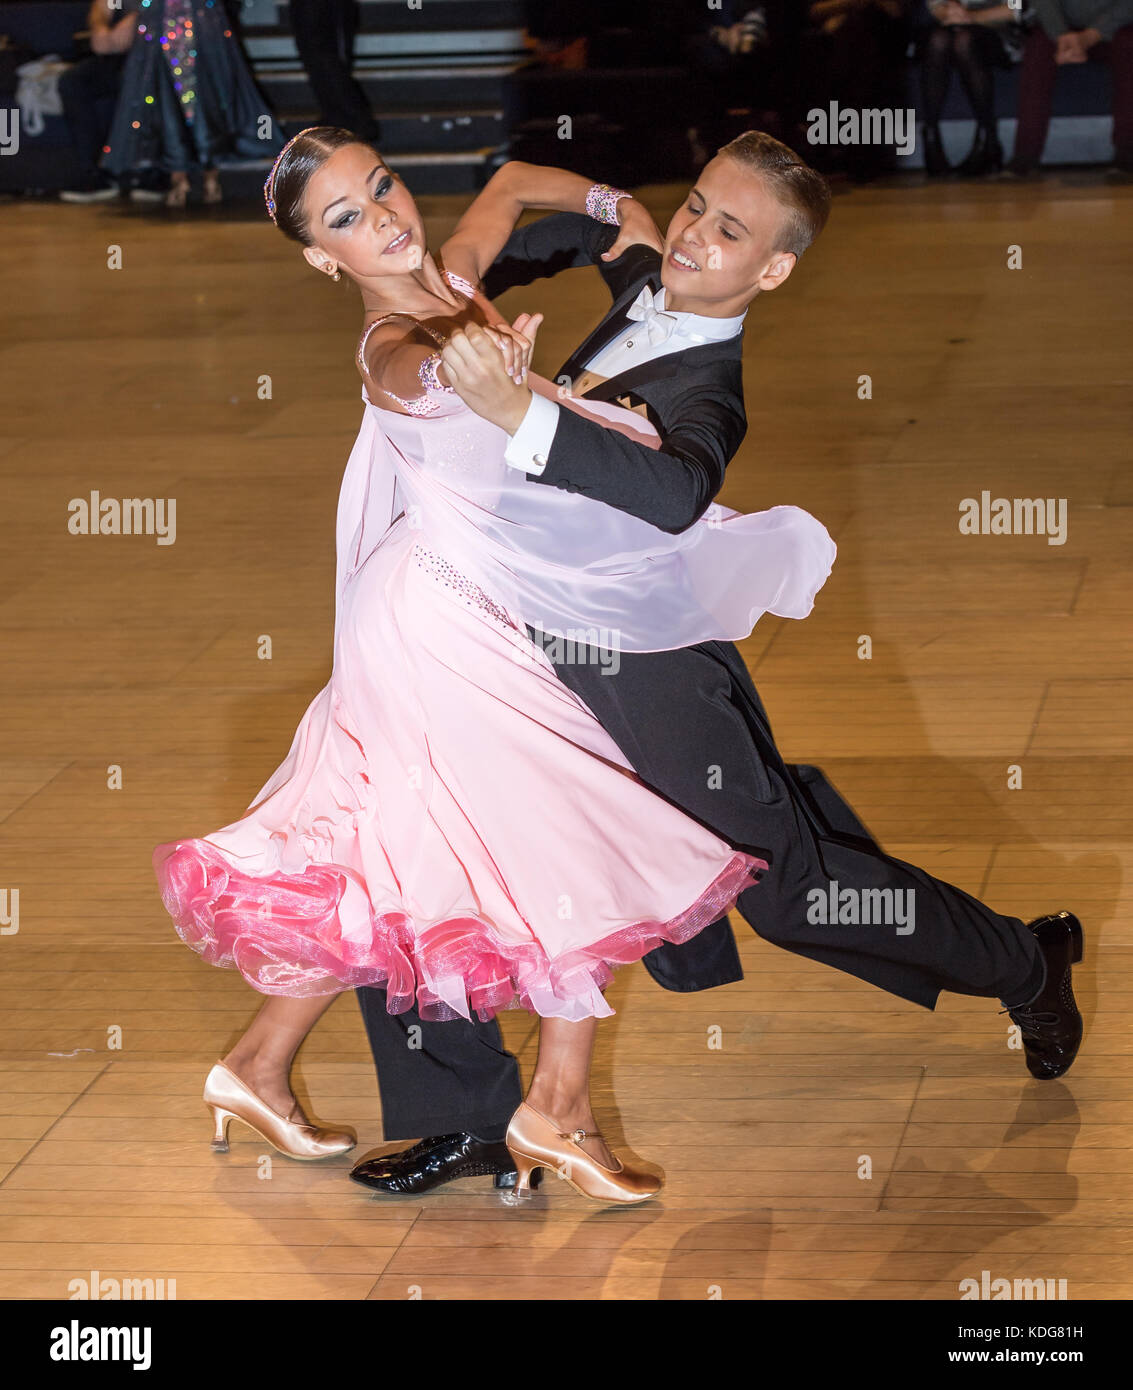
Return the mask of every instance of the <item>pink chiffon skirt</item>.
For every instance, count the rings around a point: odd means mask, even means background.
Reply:
[[[159,845],[153,859],[164,902],[183,940],[213,964],[234,967],[261,993],[310,997],[368,984],[385,988],[391,1014],[416,1006],[425,1019],[483,1018],[512,1007],[572,1020],[613,1013],[602,993],[614,967],[635,961],[662,942],[683,943],[726,912],[767,865],[730,846],[645,787],[586,706],[560,683],[547,657],[493,601],[456,573],[403,520],[396,523],[345,586],[332,674],[299,723],[290,751],[242,819],[211,834]]]

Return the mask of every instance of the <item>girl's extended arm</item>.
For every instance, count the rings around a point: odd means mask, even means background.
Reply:
[[[551,211],[587,213],[586,196],[595,185],[585,177],[564,170],[512,160],[498,170],[469,207],[442,248],[441,257],[445,266],[478,284],[505,245],[523,211],[534,208]],[[618,199],[616,216],[623,230],[603,259],[615,259],[631,244],[642,241],[660,251],[663,241],[650,215],[634,198],[628,196]]]

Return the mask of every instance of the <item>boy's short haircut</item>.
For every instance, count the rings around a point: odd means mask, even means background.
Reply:
[[[784,208],[786,214],[780,235],[782,244],[775,249],[794,253],[798,258],[819,235],[828,217],[831,198],[828,184],[824,177],[805,163],[793,150],[764,132],[751,129],[717,150],[717,155],[726,155],[763,178],[770,192]]]

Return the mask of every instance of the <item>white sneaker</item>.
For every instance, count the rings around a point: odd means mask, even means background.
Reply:
[[[59,192],[60,201],[71,203],[81,204],[116,200],[120,195],[120,190],[116,184],[106,184],[90,189],[66,189]]]

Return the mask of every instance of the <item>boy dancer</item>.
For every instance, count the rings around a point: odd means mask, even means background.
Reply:
[[[767,858],[772,868],[737,906],[763,938],[932,1009],[941,990],[999,998],[1022,1032],[1029,1071],[1040,1080],[1061,1076],[1073,1062],[1083,1031],[1071,988],[1071,966],[1082,958],[1082,932],[1077,919],[1063,911],[1025,925],[882,851],[817,770],[786,766],[774,744],[768,719],[738,651],[730,643],[708,643],[669,653],[620,653],[616,675],[577,649],[555,663],[560,679],[586,702],[646,783],[740,848]],[[742,320],[755,295],[781,285],[826,221],[829,199],[824,182],[791,151],[761,132],[748,132],[720,150],[669,225],[663,255],[636,245],[613,263],[598,259],[616,238],[615,227],[574,215],[549,217],[515,232],[484,284],[489,296],[568,266],[598,263],[615,299],[610,313],[555,375],[578,393],[644,410],[663,438],[653,450],[540,398],[508,377],[493,342],[479,329],[453,333],[443,355],[448,378],[467,405],[511,434],[506,459],[537,484],[583,492],[675,533],[694,523],[713,501],[746,430],[741,379]],[[503,1049],[497,1023],[422,1023],[415,1011],[390,1016],[380,990],[357,991],[380,1078],[386,1138],[429,1135],[407,1151],[358,1163],[351,1177],[382,1193],[421,1193],[459,1177],[493,1173],[502,1188],[515,1180],[503,1133],[522,1097],[516,1060]],[[722,919],[683,946],[664,945],[643,958],[653,977],[667,989],[691,992],[743,977],[730,926]],[[862,904],[904,903],[904,921],[847,926],[813,910],[814,901],[849,892]],[[568,1117],[582,1129],[596,1128],[589,1114]]]

